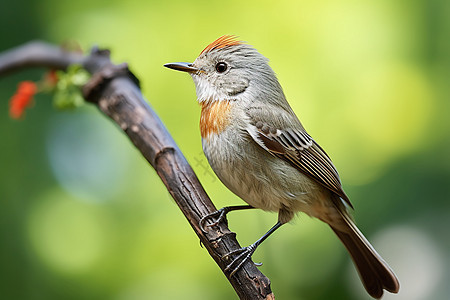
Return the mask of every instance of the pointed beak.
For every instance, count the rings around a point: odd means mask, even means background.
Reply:
[[[176,70],[191,73],[195,73],[199,71],[200,70],[192,66],[192,63],[180,62],[176,62],[178,63],[168,63],[163,66],[165,67]]]

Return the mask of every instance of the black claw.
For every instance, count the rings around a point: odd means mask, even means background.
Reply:
[[[222,260],[234,254],[238,254],[238,256],[233,259],[226,267],[224,271],[232,270],[230,274],[230,277],[234,275],[244,264],[245,262],[249,260],[259,245],[265,240],[277,229],[283,224],[279,221],[267,232],[259,239],[254,243],[247,247],[235,250],[228,253],[222,256]],[[260,263],[254,264],[258,266],[263,265]],[[252,207],[248,205],[247,209]],[[236,266],[233,268],[234,264]]]
[[[227,266],[224,271],[226,272],[231,270],[230,277],[232,277],[245,263],[245,262],[249,260],[255,251],[256,250],[256,246],[257,245],[254,244],[250,245],[250,246],[235,250],[228,253],[223,256],[222,255],[222,259],[234,254],[240,254],[230,262]],[[232,266],[236,265],[234,268]]]
[[[246,251],[248,247],[244,247],[244,248],[237,249],[223,255],[221,258],[223,260],[228,257],[232,255],[240,253],[238,254],[240,254],[245,251]]]
[[[199,225],[204,234],[208,232],[207,227],[211,227],[216,226],[222,221],[226,221],[224,222],[227,223],[226,214],[231,211],[240,210],[251,209],[255,208],[249,205],[239,205],[237,206],[230,206],[224,207],[220,209],[201,218]],[[212,223],[207,225],[206,224],[206,223],[208,219],[212,219]],[[214,220],[215,216],[216,217],[218,218]]]
[[[201,219],[199,223],[200,227],[203,232],[203,233],[207,233],[207,231],[208,231],[206,227],[212,227],[218,225],[224,218],[227,212],[225,208],[222,208],[220,209],[201,218]],[[206,222],[210,219],[212,219],[217,216],[218,215],[217,219],[214,220],[213,223],[209,224],[206,225]]]

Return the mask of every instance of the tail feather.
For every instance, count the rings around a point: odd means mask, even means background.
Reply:
[[[388,265],[377,252],[346,214],[342,213],[342,216],[345,222],[345,229],[343,232],[341,223],[338,230],[331,225],[330,226],[342,242],[350,254],[357,269],[362,282],[365,288],[370,295],[375,298],[378,299],[382,297],[384,289],[392,293],[397,293],[399,289],[399,283],[397,277]]]

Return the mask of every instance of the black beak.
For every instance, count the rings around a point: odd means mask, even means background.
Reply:
[[[194,67],[193,67],[191,63],[182,62],[179,62],[175,63],[169,63],[164,65],[165,67],[176,70],[191,73],[195,73],[199,71],[200,70]]]

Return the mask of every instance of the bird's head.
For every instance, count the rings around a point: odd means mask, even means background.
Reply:
[[[195,83],[198,101],[201,103],[206,102],[228,100],[234,100],[249,101],[265,92],[272,90],[280,92],[281,88],[272,69],[268,64],[268,60],[253,47],[239,40],[234,36],[225,35],[219,38],[207,46],[200,54],[193,63],[173,63],[165,64],[165,67],[190,73]]]

